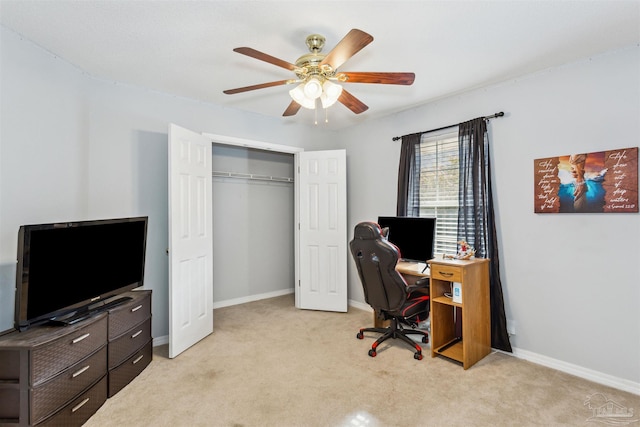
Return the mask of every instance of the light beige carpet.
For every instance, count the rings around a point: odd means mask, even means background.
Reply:
[[[351,308],[348,313],[339,313],[299,310],[294,307],[293,294],[280,297],[214,310],[214,333],[173,360],[167,358],[167,346],[156,347],[153,362],[129,385],[105,404],[85,426],[280,426],[523,426],[600,425],[604,418],[593,418],[595,406],[602,398],[640,414],[640,397],[581,379],[500,353],[493,353],[465,372],[459,364],[440,358],[431,358],[428,346],[423,351],[425,358],[417,362],[407,345],[393,341],[380,347],[376,358],[366,355],[375,335],[367,335],[364,340],[355,339],[358,328],[372,324],[372,313]],[[636,415],[632,420],[628,425],[639,426]],[[584,405],[591,395],[592,405]]]

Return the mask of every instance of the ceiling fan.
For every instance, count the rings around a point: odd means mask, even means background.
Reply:
[[[248,47],[235,48],[234,51],[294,72],[297,78],[270,82],[222,91],[226,94],[233,94],[282,85],[298,84],[289,93],[293,99],[284,112],[282,116],[294,116],[301,107],[313,109],[321,105],[324,109],[339,101],[356,114],[366,111],[369,107],[343,88],[340,83],[361,83],[411,85],[414,81],[416,74],[407,72],[342,72],[338,70],[347,60],[373,41],[372,36],[358,29],[352,29],[327,55],[320,53],[324,47],[325,39],[322,35],[315,34],[309,35],[306,40],[310,53],[303,55],[293,64]]]

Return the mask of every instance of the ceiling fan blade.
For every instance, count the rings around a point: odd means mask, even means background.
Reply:
[[[267,62],[274,65],[293,71],[294,71],[298,68],[295,65],[288,62],[264,53],[248,47],[241,47],[233,49],[234,51],[256,59]]]
[[[292,116],[296,114],[298,114],[297,113],[301,107],[302,106],[295,101],[291,101],[291,102],[283,114],[283,116]]]
[[[359,114],[367,110],[369,107],[363,103],[350,93],[343,89],[341,94],[338,100],[340,102],[356,114]]]
[[[341,72],[336,75],[339,81],[346,83],[364,83],[385,84],[408,85],[413,84],[415,77],[415,73],[403,72]]]
[[[288,84],[293,82],[290,80],[281,80],[277,81],[265,83],[249,86],[232,89],[224,90],[223,93],[228,94],[235,94],[254,90],[277,86]]]
[[[350,58],[367,45],[373,41],[373,37],[367,33],[357,29],[352,29],[326,56],[321,62],[319,66],[326,65],[331,66],[334,70],[338,68]]]

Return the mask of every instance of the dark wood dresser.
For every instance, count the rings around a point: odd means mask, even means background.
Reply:
[[[108,328],[108,397],[112,397],[148,366],[152,359],[151,312],[151,291],[136,291],[125,295],[135,294],[132,300],[109,311]]]
[[[152,361],[151,314],[151,290],[142,290],[123,294],[131,298],[126,303],[69,326],[38,325],[23,332],[13,332],[0,337],[0,425],[21,426],[37,425],[42,426],[80,426],[90,418],[109,397],[113,396],[137,376]]]

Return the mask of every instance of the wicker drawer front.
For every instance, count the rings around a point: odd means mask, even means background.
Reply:
[[[125,386],[131,382],[152,360],[152,340],[149,340],[147,344],[118,367],[109,372],[109,387],[108,396],[112,397]]]
[[[454,282],[462,282],[462,275],[461,268],[459,267],[432,263],[431,268],[431,278],[442,280]]]
[[[100,381],[84,393],[75,399],[54,415],[37,426],[67,427],[72,426],[81,426],[103,405],[107,397],[107,376],[105,375]]]
[[[135,295],[134,299],[130,302],[117,307],[109,311],[109,329],[108,336],[110,342],[128,331],[132,325],[138,325],[151,316],[151,291],[133,291],[126,295]]]
[[[107,373],[106,365],[107,357],[107,349],[105,345],[102,349],[71,367],[52,379],[33,389],[32,393],[31,414],[31,423],[34,424],[46,417],[101,378]]]
[[[97,321],[55,340],[36,349],[32,352],[31,377],[31,382],[32,386],[36,386],[41,382],[55,375],[66,368],[75,364],[107,343],[107,317],[103,316]]]
[[[142,348],[151,338],[151,318],[149,318],[141,324],[132,328],[114,341],[109,343],[108,358],[108,365],[109,369],[113,369],[119,365],[132,354]]]

